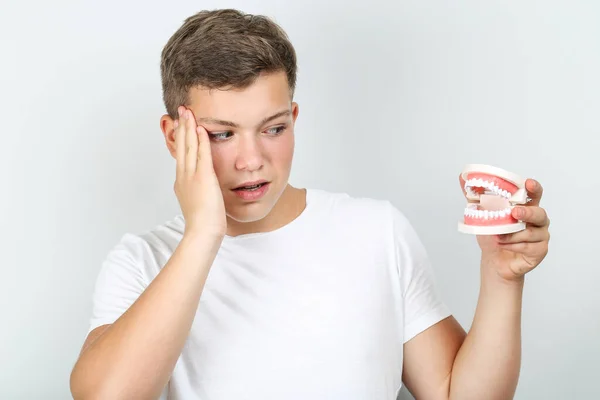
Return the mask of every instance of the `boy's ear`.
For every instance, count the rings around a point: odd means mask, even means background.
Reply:
[[[175,122],[167,113],[161,117],[160,122],[160,127],[164,137],[166,145],[172,157],[176,158],[175,136],[174,123]]]
[[[299,111],[299,107],[298,103],[294,102],[292,102],[292,119],[294,123],[295,123],[298,116]]]

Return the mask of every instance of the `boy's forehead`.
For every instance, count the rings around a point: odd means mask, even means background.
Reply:
[[[281,80],[276,77],[261,78],[248,87],[244,88],[212,89],[197,87],[191,89],[189,94],[190,106],[197,118],[208,118],[236,122],[242,125],[248,123],[253,124],[267,117],[286,110],[291,111],[292,100],[290,94],[290,90],[286,79]]]

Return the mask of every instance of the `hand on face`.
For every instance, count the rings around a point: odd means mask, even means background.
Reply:
[[[540,183],[532,179],[526,179],[525,187],[531,201],[524,205],[515,206],[512,211],[512,216],[517,219],[526,223],[526,229],[518,232],[500,235],[478,235],[477,239],[482,251],[482,259],[486,266],[494,268],[501,278],[508,280],[522,280],[525,274],[537,267],[548,253],[548,246],[550,237],[549,228],[550,221],[545,210],[539,206],[543,193],[543,189]],[[459,180],[464,193],[464,181],[460,175]]]
[[[178,110],[180,118],[174,121],[176,157],[176,179],[174,187],[185,221],[186,226],[185,232],[194,235],[207,235],[219,238],[226,234],[227,227],[226,216],[223,197],[213,165],[210,143],[208,134],[202,126],[197,126],[194,114],[190,109],[180,106]]]

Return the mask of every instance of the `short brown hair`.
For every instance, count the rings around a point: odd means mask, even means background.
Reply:
[[[220,9],[211,11],[205,10],[187,18],[182,25],[173,35],[162,50],[160,67],[162,80],[163,100],[168,113],[173,118],[177,118],[177,108],[188,103],[189,90],[194,87],[201,86],[211,89],[242,88],[249,87],[262,72],[268,73],[282,71],[286,73],[292,98],[296,83],[297,62],[295,50],[283,29],[268,17],[249,14],[233,9]]]

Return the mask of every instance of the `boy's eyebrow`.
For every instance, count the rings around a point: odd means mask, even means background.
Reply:
[[[202,123],[206,123],[239,128],[238,124],[234,122],[217,119],[205,117],[206,118],[198,118],[196,122],[198,124]],[[284,110],[265,118],[259,123],[259,127],[277,118],[291,114],[291,110]]]

